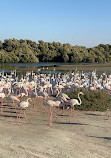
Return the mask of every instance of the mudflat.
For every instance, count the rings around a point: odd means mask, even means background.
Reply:
[[[52,121],[52,125],[53,126],[49,127],[49,121],[50,111],[47,105],[46,110],[42,109],[43,99],[35,99],[35,112],[33,113],[33,107],[34,106],[30,105],[26,114],[30,123],[27,125],[25,117],[22,112],[20,120],[20,125],[18,125],[18,120],[17,115],[20,111],[20,108],[17,107],[17,112],[16,114],[15,107],[12,111],[12,118],[11,115],[11,103],[5,99],[4,101],[3,112],[0,116],[0,158],[58,158],[111,158],[111,120],[108,120],[106,112],[81,111],[76,111],[76,115],[72,114],[70,122],[70,110],[65,110],[63,117],[63,111],[61,108],[59,111],[56,119],[55,115],[55,111],[58,109],[53,109]],[[21,100],[27,100],[25,98]]]

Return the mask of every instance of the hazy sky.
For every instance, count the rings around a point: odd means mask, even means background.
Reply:
[[[90,47],[96,46],[101,43],[106,44],[111,44],[111,0],[0,0],[0,40],[12,38],[19,39],[29,39],[33,41],[38,42],[38,40],[42,40],[45,42],[54,42],[52,41],[63,43],[69,43],[72,45],[76,45]]]

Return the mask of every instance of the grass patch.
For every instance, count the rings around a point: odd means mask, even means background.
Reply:
[[[80,95],[81,101],[82,99],[82,104],[79,106],[78,107],[79,110],[85,110],[89,111],[87,110],[94,111],[106,111],[107,109],[111,109],[111,94],[110,96],[107,92],[103,91],[91,91],[83,89],[77,89],[73,92],[69,92],[65,93],[71,98],[74,99],[78,99],[78,94],[80,91],[84,93],[84,95]],[[75,110],[77,107],[78,106],[75,106]]]

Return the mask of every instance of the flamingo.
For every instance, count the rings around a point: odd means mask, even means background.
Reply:
[[[49,97],[47,93],[48,92],[39,91],[37,95],[37,98],[40,99],[42,98],[43,100],[43,104],[44,102],[48,97]],[[42,109],[45,110],[45,111],[46,113],[46,109],[44,109],[43,105],[42,103]]]
[[[64,96],[60,96],[57,98],[59,99],[54,102],[56,103],[60,106],[58,106],[58,111],[59,109],[59,107],[62,106],[63,108],[63,118],[64,116],[64,102],[68,102],[68,101]],[[56,113],[56,117],[57,119],[57,115]],[[66,94],[66,96],[67,96],[67,95]],[[68,98],[69,98],[69,97],[68,96]]]
[[[70,120],[71,122],[71,117],[72,109],[73,107],[73,111],[74,109],[74,105],[81,105],[82,102],[79,95],[82,94],[80,95],[85,95],[81,92],[79,92],[78,95],[79,102],[77,99],[72,99],[68,100],[67,105],[70,105],[71,106],[70,115]],[[74,112],[75,112],[76,111],[74,111]]]
[[[35,87],[34,90],[36,91],[32,92],[32,95],[31,95],[33,98],[43,99],[43,103],[44,101],[47,97],[48,99],[48,94],[45,92],[43,92],[43,89],[39,90],[38,94],[37,91],[37,85],[35,83]],[[35,99],[34,100],[33,109],[35,113]],[[44,109],[43,106],[43,104],[42,105],[42,109]],[[46,111],[47,110],[45,110],[45,111]]]
[[[29,105],[29,100],[32,102],[31,98],[28,98],[27,101],[23,101],[18,104],[17,106],[21,107],[21,110],[19,114],[18,125],[19,125],[20,120],[20,116],[22,112],[22,111],[24,108],[27,112],[27,109]],[[24,115],[26,119],[27,123],[29,123],[28,119],[25,113],[25,111],[24,111]]]
[[[31,98],[32,96],[33,104],[33,109],[32,116],[35,112],[35,101],[37,97],[37,93],[32,91]]]
[[[64,102],[63,104],[64,101],[68,102],[68,100],[66,100],[71,98],[67,97],[69,96],[64,93],[60,93],[55,96],[59,99],[57,100],[60,100],[62,102],[63,106],[63,118],[64,116]]]
[[[20,103],[20,101],[16,96],[10,95],[9,98],[13,103],[14,107],[15,105],[15,101],[19,101]]]
[[[49,126],[52,126],[52,108],[54,107],[58,107],[59,105],[59,104],[52,100],[47,100],[46,103],[46,105],[50,106],[50,115],[49,122]]]
[[[3,106],[3,98],[7,96],[3,93],[1,92],[0,92],[1,104],[1,114],[3,114],[3,108],[2,110]]]
[[[13,106],[14,106],[16,110],[15,103],[15,101],[21,102],[20,101],[16,96],[10,95],[9,98],[13,103],[12,105],[11,112],[11,118],[12,116],[12,110]]]

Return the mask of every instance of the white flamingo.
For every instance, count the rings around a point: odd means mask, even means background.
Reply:
[[[21,102],[20,101],[16,96],[10,95],[9,98],[13,103],[11,109],[11,118],[12,116],[12,110],[14,106],[16,111],[15,101]]]
[[[46,105],[50,106],[50,115],[49,122],[49,126],[52,126],[52,108],[54,107],[58,107],[59,105],[59,104],[52,100],[47,100],[46,103]]]
[[[28,110],[27,109],[30,103],[29,104],[29,100],[32,102],[31,98],[28,98],[27,101],[23,101],[18,104],[17,106],[22,108],[21,109],[21,110],[19,114],[18,125],[19,125],[20,120],[20,116],[22,112],[22,110]],[[29,122],[25,113],[25,111],[24,111],[24,115],[26,119],[27,123],[29,123]]]
[[[67,105],[70,105],[71,106],[70,115],[70,120],[71,122],[71,118],[72,108],[74,110],[74,106],[77,105],[81,105],[82,102],[79,95],[82,94],[80,95],[85,95],[81,92],[79,92],[78,95],[79,102],[77,99],[72,99],[68,100]],[[74,112],[75,112],[76,111],[74,111]]]
[[[3,98],[7,96],[3,93],[1,92],[0,92],[1,104],[1,114],[3,114]]]

